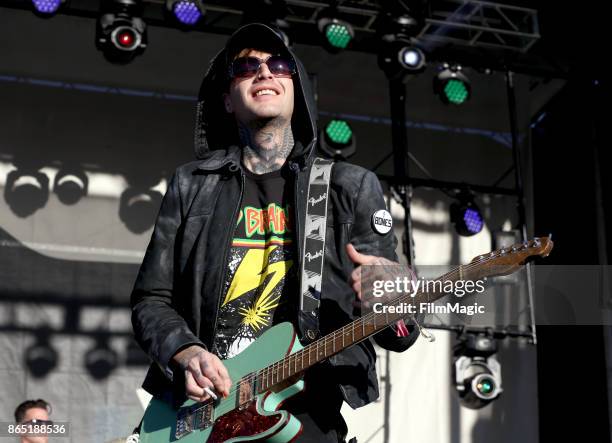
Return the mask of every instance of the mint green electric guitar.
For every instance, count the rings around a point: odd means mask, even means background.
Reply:
[[[371,312],[303,348],[291,323],[281,323],[269,329],[237,356],[223,361],[234,383],[227,398],[197,403],[189,400],[176,410],[161,400],[153,399],[145,412],[141,428],[140,443],[202,443],[243,442],[258,441],[274,443],[288,443],[301,432],[301,423],[293,416],[280,408],[285,400],[303,390],[304,384],[301,376],[307,368],[378,332],[402,318],[405,314],[375,313]],[[473,280],[515,272],[526,259],[533,256],[547,256],[554,245],[549,237],[543,237],[476,257],[471,263],[459,267],[440,277],[442,281]],[[418,293],[414,296],[402,295],[387,304],[431,302],[447,294]]]

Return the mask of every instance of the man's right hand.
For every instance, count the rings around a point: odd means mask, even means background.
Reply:
[[[204,388],[208,387],[224,397],[228,397],[232,383],[226,368],[218,357],[197,345],[192,345],[180,351],[174,355],[173,359],[185,372],[185,386],[186,394],[190,399],[200,402],[205,401],[211,397],[205,392]]]

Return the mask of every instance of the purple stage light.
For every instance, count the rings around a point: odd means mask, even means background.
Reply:
[[[467,208],[464,213],[463,218],[466,227],[469,232],[473,234],[479,233],[482,229],[484,223],[481,214],[476,210],[471,208]]]
[[[35,9],[39,12],[45,14],[52,14],[57,11],[61,4],[61,0],[33,0],[32,2]]]
[[[178,21],[184,24],[188,25],[192,25],[196,23],[200,18],[202,14],[196,3],[193,1],[186,0],[182,0],[175,3],[173,7],[173,11]]]

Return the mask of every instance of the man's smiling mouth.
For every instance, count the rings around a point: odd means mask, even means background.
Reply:
[[[257,91],[255,94],[255,96],[269,95],[278,95],[278,92],[271,89],[264,89]]]

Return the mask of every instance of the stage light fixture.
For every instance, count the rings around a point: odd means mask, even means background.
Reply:
[[[66,0],[32,0],[32,4],[35,13],[39,14],[42,16],[50,16],[55,14]]]
[[[87,352],[84,357],[84,365],[92,377],[97,380],[101,380],[106,378],[111,374],[113,370],[117,368],[119,363],[119,358],[116,352],[110,348],[106,340],[102,338],[98,338],[94,347]]]
[[[87,195],[88,187],[88,179],[83,170],[65,168],[67,169],[61,169],[55,176],[53,189],[61,202],[66,205],[74,205],[83,197]]]
[[[159,210],[163,195],[159,192],[151,189],[133,188],[128,188],[122,194],[120,198],[119,217],[130,231],[137,234],[143,233],[154,225],[156,216]]]
[[[356,138],[349,124],[345,120],[337,119],[332,119],[324,128],[320,138],[320,146],[322,151],[332,158],[343,160],[348,158],[356,152]]]
[[[142,20],[142,5],[140,0],[113,0],[103,4],[103,12],[98,21],[96,33],[96,43],[99,49],[103,51],[104,55],[110,62],[123,64],[130,62],[135,56],[143,52],[147,45],[146,23]]]
[[[502,392],[501,366],[495,355],[497,351],[497,342],[492,338],[483,334],[468,333],[455,349],[454,376],[456,389],[459,395],[461,403],[466,407],[473,409],[480,409],[499,397]]]
[[[450,65],[447,62],[437,69],[440,70],[434,79],[434,91],[441,99],[445,103],[459,105],[467,101],[471,95],[471,85],[469,80],[466,75],[462,72],[462,67],[459,65]]]
[[[179,23],[189,26],[195,25],[205,13],[202,2],[199,0],[166,0],[166,9],[171,12]]]
[[[355,36],[353,28],[351,24],[343,20],[323,14],[317,21],[318,29],[322,33],[327,49],[333,52],[337,52],[347,48]]]
[[[451,204],[450,211],[451,222],[453,223],[458,234],[464,236],[471,236],[480,232],[484,226],[484,220],[481,211],[475,203],[472,194],[467,191],[462,191],[457,197],[457,201]]]
[[[25,360],[25,364],[32,376],[36,378],[43,378],[52,370],[57,366],[59,358],[57,351],[53,348],[49,342],[49,331],[43,329],[43,330],[36,333],[36,341],[26,349],[24,354]]]
[[[416,74],[424,70],[426,66],[426,56],[424,52],[416,46],[413,39],[409,38],[402,34],[396,35],[392,34],[383,35],[381,40],[382,49],[378,55],[378,63],[380,67],[389,78],[394,78],[403,77],[407,74]]]
[[[47,202],[49,197],[49,179],[45,174],[39,171],[31,171],[18,169],[10,172],[7,176],[4,192],[5,192],[5,200],[15,215],[21,218],[27,217],[31,215],[39,209],[43,208]]]
[[[419,48],[410,45],[404,47],[399,51],[398,55],[398,59],[401,66],[408,70],[419,70],[423,68],[426,62],[425,55]]]

